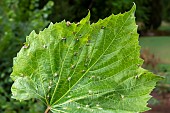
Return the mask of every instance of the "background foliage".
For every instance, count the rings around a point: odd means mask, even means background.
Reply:
[[[53,5],[53,2],[49,2],[45,4],[43,8],[39,9],[39,6],[38,1],[40,0],[28,0],[30,1],[24,0],[2,0],[0,3],[0,33],[0,99],[0,112],[11,113],[16,113],[20,112],[22,113],[31,112],[33,113],[38,112],[42,112],[43,108],[44,107],[37,102],[39,107],[35,104],[35,100],[33,100],[26,102],[18,102],[13,99],[11,99],[11,94],[10,89],[12,82],[9,76],[11,72],[12,62],[13,58],[21,47],[22,47],[25,40],[26,35],[28,35],[32,30],[36,30],[37,31],[41,30],[46,26],[47,26],[49,22],[47,19],[49,14],[50,14],[51,10],[50,10]],[[35,107],[36,109],[33,108]]]
[[[166,5],[166,9],[165,7],[163,11],[163,5],[167,4],[170,4],[170,1],[166,0],[104,0],[106,1],[100,0],[57,0],[53,0],[55,5],[54,5],[53,9],[53,13],[50,17],[50,21],[51,19],[53,22],[57,21],[61,21],[64,19],[72,21],[78,21],[87,14],[88,10],[86,9],[89,9],[90,10],[92,15],[91,20],[92,22],[96,22],[99,18],[104,18],[112,14],[112,13],[117,14],[121,12],[122,13],[130,9],[132,5],[133,2],[135,2],[137,6],[136,14],[137,20],[144,23],[146,27],[146,29],[157,29],[161,23],[162,17],[162,15],[166,15],[164,17],[164,19],[168,20],[168,13],[165,12],[168,10],[168,6]],[[45,1],[40,1],[41,6],[43,6],[44,3],[48,2],[48,0],[43,0]]]

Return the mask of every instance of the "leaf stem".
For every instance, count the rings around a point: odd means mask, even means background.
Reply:
[[[50,106],[48,106],[45,111],[44,113],[48,113],[50,110]]]

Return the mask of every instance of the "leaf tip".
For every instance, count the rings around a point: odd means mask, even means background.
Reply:
[[[90,9],[86,17],[82,19],[79,23],[81,24],[85,22],[88,23],[89,23],[90,19]]]
[[[52,24],[54,23],[50,22],[49,27],[50,28],[54,25]]]
[[[89,21],[90,17],[90,10],[88,8],[88,13],[86,17],[84,18],[87,18]]]
[[[134,1],[133,4],[133,5],[130,11],[133,12],[135,12],[136,8],[136,5]]]
[[[31,35],[36,35],[36,33],[34,29],[30,34]]]
[[[88,12],[87,16],[90,16],[90,10],[88,8]]]

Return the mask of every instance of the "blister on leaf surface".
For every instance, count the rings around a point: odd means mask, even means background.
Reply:
[[[90,13],[78,23],[72,23],[63,21],[55,24],[50,24],[48,28],[37,34],[33,31],[26,39],[26,43],[14,59],[13,71],[10,77],[15,81],[11,88],[12,92],[12,98],[19,100],[27,100],[33,98],[37,98],[47,105],[50,110],[54,113],[131,113],[142,112],[150,109],[146,107],[148,99],[150,98],[150,94],[156,83],[161,78],[142,68],[141,67],[143,61],[139,58],[140,54],[140,47],[138,43],[138,37],[134,14],[136,6],[134,5],[130,11],[123,14],[112,15],[95,23],[90,24]]]

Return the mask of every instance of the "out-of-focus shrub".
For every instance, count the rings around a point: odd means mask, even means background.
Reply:
[[[12,82],[9,76],[11,72],[12,63],[12,59],[16,56],[16,54],[23,45],[26,36],[33,30],[37,31],[41,30],[50,23],[47,19],[51,11],[52,5],[53,7],[53,2],[49,1],[43,8],[39,9],[39,0],[1,0],[0,5],[0,113],[28,113],[26,112],[33,113],[42,113],[44,108],[45,107],[34,100],[33,100],[25,102],[19,102],[12,99],[11,98],[11,94],[10,89]]]
[[[64,19],[71,21],[78,21],[86,15],[88,11],[88,9],[90,10],[92,14],[91,18],[91,22],[95,22],[100,18],[104,18],[108,16],[113,13],[116,14],[117,14],[120,12],[124,12],[130,9],[133,3],[133,2],[137,5],[136,16],[137,18],[135,19],[139,22],[140,22],[144,23],[145,27],[144,29],[156,29],[160,26],[162,19],[162,1],[158,0],[53,0],[55,5],[54,5],[53,9],[52,14],[50,17],[50,21],[51,20],[54,22],[58,21],[62,21]],[[42,7],[44,3],[48,2],[48,0],[42,0],[44,1],[40,1],[41,7]]]
[[[170,22],[170,13],[169,15],[170,9],[170,0],[163,0],[163,7],[164,5],[163,12],[163,19],[166,21]]]
[[[53,21],[61,21],[64,19],[72,21],[78,21],[86,15],[87,15],[88,9],[92,12],[91,19],[92,22],[96,22],[99,18],[104,18],[108,16],[113,13],[116,14],[120,13],[118,12],[123,12],[128,11],[132,6],[134,1],[136,3],[137,7],[136,14],[138,22],[139,21],[145,21],[148,19],[147,15],[148,17],[147,13],[150,12],[150,5],[148,0],[104,0],[106,1],[102,0],[53,0],[55,5],[54,5],[53,9],[53,13],[50,18]],[[42,0],[44,1],[40,1],[41,6],[49,0]]]
[[[145,49],[147,48],[143,49],[142,48],[141,54],[141,58],[144,60],[143,67],[152,71],[156,73],[157,72],[159,71],[157,65],[158,67],[158,65],[160,62],[160,58],[157,58],[154,54],[149,51],[149,49]]]

